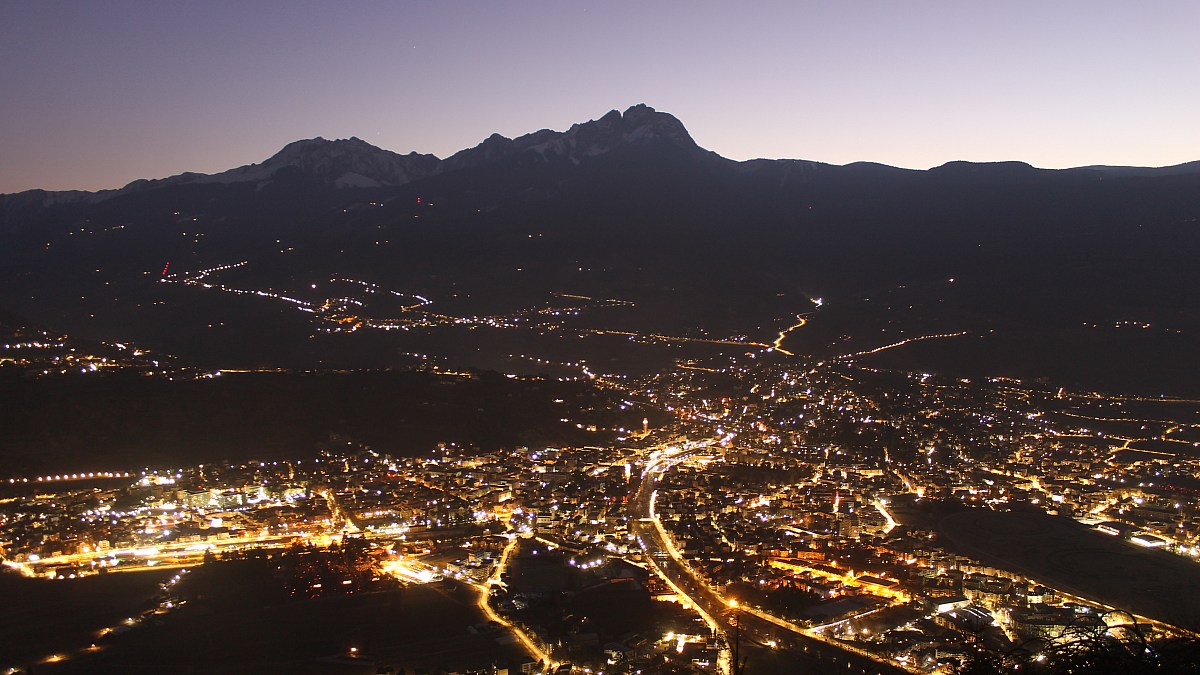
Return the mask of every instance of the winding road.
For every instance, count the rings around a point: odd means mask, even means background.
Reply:
[[[901,674],[906,671],[874,655],[839,644],[833,644],[831,639],[782,619],[751,608],[731,608],[729,600],[702,580],[684,559],[663,527],[655,511],[658,483],[664,474],[683,460],[713,452],[711,447],[693,443],[654,452],[643,473],[640,486],[630,506],[634,533],[652,567],[674,588],[681,598],[696,608],[715,633],[724,634],[726,646],[721,653],[720,670],[725,673],[732,672],[732,645],[736,622],[740,622],[741,653],[747,660],[747,670],[752,673],[781,672]]]

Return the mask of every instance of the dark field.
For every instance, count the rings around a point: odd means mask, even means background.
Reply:
[[[574,425],[579,418],[604,427],[640,425],[642,410],[617,411],[605,394],[584,383],[512,380],[492,372],[474,378],[442,376],[421,372],[279,373],[226,374],[215,379],[176,381],[134,376],[112,376],[0,381],[0,429],[0,475],[39,475],[47,473],[166,467],[218,461],[311,456],[335,435],[368,445],[383,453],[405,457],[433,450],[439,442],[492,448],[520,445],[585,445],[604,442],[610,434],[584,432]]]
[[[0,595],[4,600],[4,610],[0,617],[0,668],[35,663],[52,654],[74,652],[97,641],[96,630],[113,626],[153,605],[151,600],[158,589],[158,584],[174,573],[170,571],[115,573],[78,579],[55,580],[31,579],[6,571],[0,574]]]
[[[195,568],[178,589],[186,596],[197,597],[189,603],[108,642],[102,651],[44,667],[47,673],[216,672],[364,673],[386,664],[408,669],[477,666],[521,660],[525,655],[519,646],[498,643],[494,638],[468,633],[467,628],[486,619],[476,604],[477,594],[469,588],[447,589],[437,585],[414,586],[398,590],[302,601],[285,598],[267,560],[249,560]],[[353,646],[363,658],[361,663],[336,662],[337,657],[348,655]]]
[[[993,332],[978,329],[963,337],[917,342],[861,359],[866,365],[912,371],[920,371],[975,378],[1000,376],[1049,382],[1069,389],[1152,396],[1200,396],[1200,363],[1193,355],[1194,337],[1180,333],[1073,327],[1060,329],[998,329]],[[969,322],[953,324],[969,330],[975,327]],[[879,344],[887,344],[891,340],[881,339]]]

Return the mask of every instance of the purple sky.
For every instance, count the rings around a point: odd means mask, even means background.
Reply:
[[[447,154],[476,144],[492,132],[513,136],[543,128],[560,129],[642,101],[681,118],[699,144],[732,158],[785,157],[844,163],[863,159],[919,169],[954,160],[1024,160],[1043,168],[1103,164],[1166,165],[1200,159],[1200,3],[1196,0],[875,1],[684,2],[428,1],[423,2],[107,1],[3,0],[0,4],[0,193],[29,189],[98,189],[186,171],[213,172],[265,159],[289,141],[316,136],[361,138],[386,149]]]

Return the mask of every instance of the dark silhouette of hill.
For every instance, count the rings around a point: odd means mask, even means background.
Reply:
[[[349,275],[478,311],[542,301],[553,291],[637,300],[640,320],[648,329],[768,336],[818,296],[828,300],[795,349],[816,356],[832,355],[927,331],[964,330],[1004,336],[1051,336],[1053,343],[994,364],[1004,348],[922,358],[935,367],[1058,376],[1099,387],[1104,363],[1068,363],[1060,357],[1078,339],[1099,343],[1090,359],[1163,358],[1149,377],[1107,384],[1153,391],[1187,388],[1200,372],[1194,345],[1200,308],[1190,295],[1200,276],[1192,261],[1200,246],[1200,163],[1148,170],[1109,166],[1047,171],[1018,162],[954,162],[922,172],[863,162],[842,166],[795,160],[731,161],[699,147],[676,118],[641,105],[560,132],[543,130],[511,140],[497,135],[448,158],[390,153],[360,141],[299,141],[265,162],[210,176],[187,174],[103,193],[28,192],[0,197],[0,304],[48,326],[96,337],[136,338],[178,354],[223,361],[337,362],[338,352],[313,349],[308,318],[262,302],[156,283],[162,269],[195,270],[245,260],[251,263],[225,278],[246,287],[289,288],[333,275]],[[1114,329],[1122,320],[1151,325],[1133,338]],[[213,339],[213,320],[243,332]],[[1178,381],[1162,381],[1163,372],[1178,372]],[[904,367],[907,352],[889,355]]]

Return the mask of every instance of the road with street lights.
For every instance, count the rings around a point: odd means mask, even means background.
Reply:
[[[735,600],[725,597],[696,574],[674,544],[654,510],[658,483],[664,473],[681,462],[718,451],[714,448],[691,444],[659,450],[652,455],[645,468],[638,491],[631,503],[634,532],[647,558],[653,566],[679,593],[681,600],[696,607],[709,625],[725,639],[719,667],[725,673],[768,672],[770,663],[781,672],[902,674],[906,671],[865,652],[831,643],[832,638],[816,635],[812,631],[752,608],[738,606]],[[736,653],[745,666],[740,670],[733,660]],[[735,635],[740,638],[741,647],[735,650]]]

